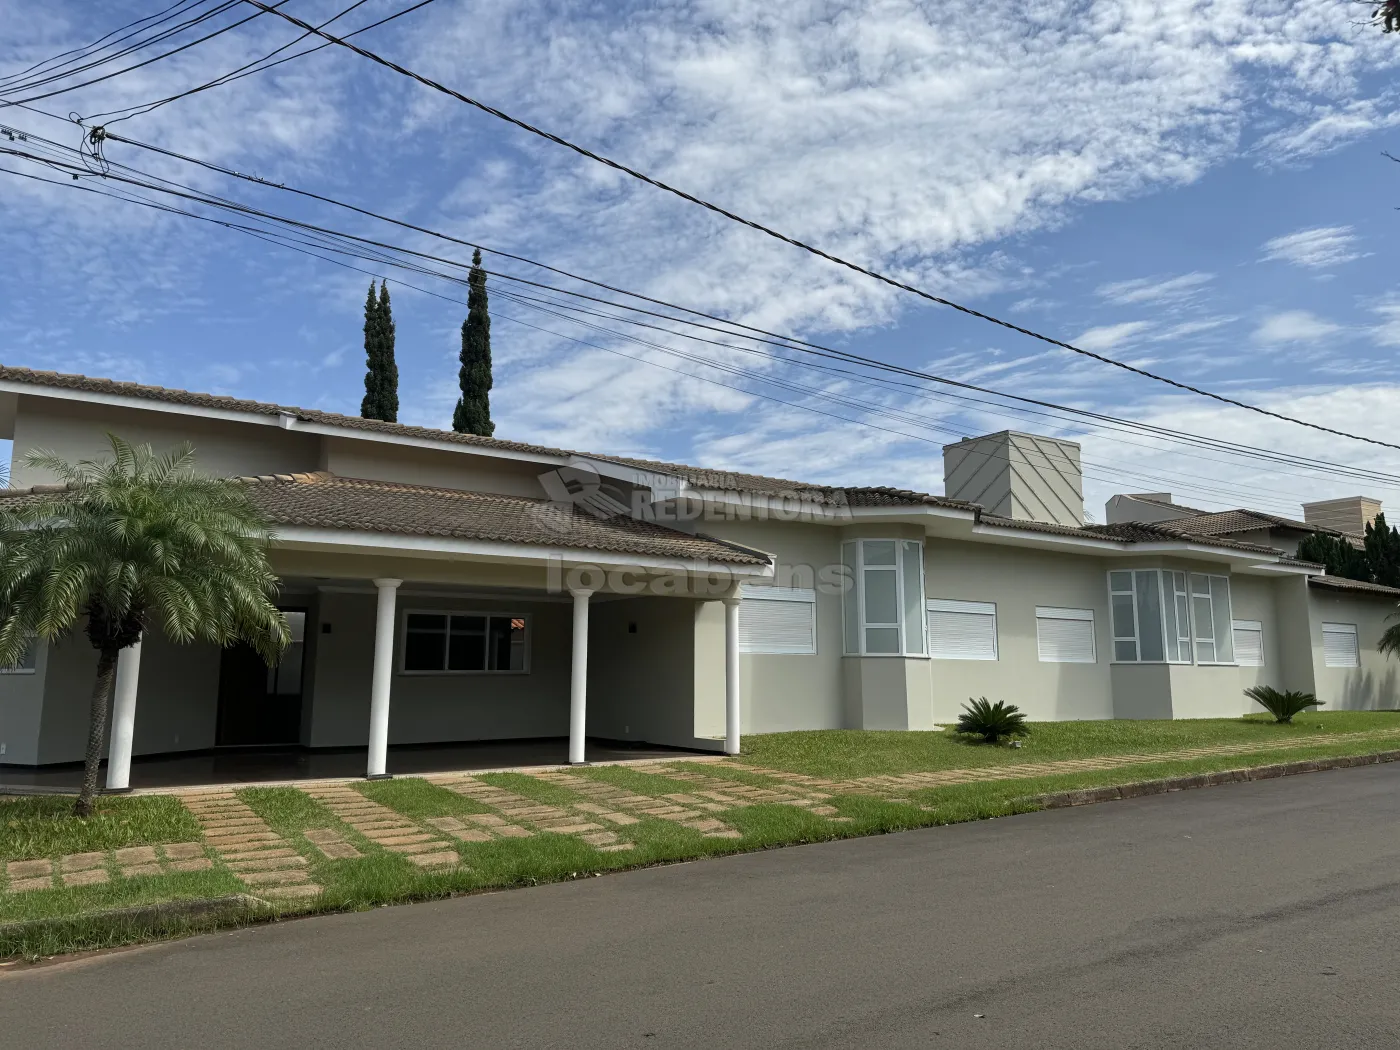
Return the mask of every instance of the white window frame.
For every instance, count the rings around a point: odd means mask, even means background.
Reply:
[[[1223,632],[1216,629],[1215,590],[1218,581],[1223,581],[1226,589],[1225,603],[1226,607],[1225,622],[1233,624],[1233,597],[1227,576],[1202,573],[1191,573],[1188,582],[1188,589],[1191,600],[1192,637],[1198,666],[1238,666],[1234,658],[1233,647],[1233,631]],[[1194,586],[1197,579],[1207,580],[1207,593],[1212,611],[1212,637],[1208,639],[1202,637],[1194,602],[1198,596]],[[1228,660],[1219,659],[1219,645],[1222,634],[1230,638],[1231,654]],[[1217,659],[1203,660],[1199,657],[1202,642],[1210,641],[1212,650],[1216,651]]]
[[[925,630],[927,635],[925,646],[929,658],[937,660],[958,660],[994,662],[999,660],[999,627],[997,617],[997,607],[995,603],[945,599],[927,599],[925,605]],[[929,613],[946,612],[984,617],[990,620],[991,630],[991,656],[944,655],[935,651],[933,634]]]
[[[843,655],[868,657],[927,658],[927,613],[922,599],[926,591],[924,575],[924,547],[922,541],[900,537],[865,537],[842,541],[842,563],[854,569],[853,590],[843,596]],[[892,569],[895,576],[896,622],[871,623],[866,618],[866,569]],[[918,562],[919,602],[913,607],[921,610],[921,623],[912,632],[907,621],[906,562],[912,551]],[[868,632],[872,629],[895,629],[899,639],[899,649],[895,652],[870,652],[868,648]],[[866,566],[866,546],[872,543],[894,543],[896,560],[893,565]],[[851,640],[846,605],[853,599],[855,603],[857,639]],[[921,650],[910,649],[911,638],[919,643]],[[853,549],[854,559],[848,557]]]
[[[1215,631],[1214,599],[1217,580],[1224,585],[1226,612],[1232,616],[1233,596],[1229,576],[1160,568],[1116,568],[1108,570],[1109,615],[1112,646],[1111,663],[1136,664],[1170,664],[1206,666],[1238,666],[1233,653],[1233,625],[1230,632],[1231,660],[1205,660],[1200,658],[1202,643],[1208,643],[1213,651],[1218,650],[1219,636]],[[1141,610],[1139,602],[1139,573],[1157,574],[1158,594],[1157,612],[1163,645],[1163,660],[1141,660]],[[1200,626],[1196,615],[1194,582],[1197,578],[1208,581],[1206,595],[1212,606],[1211,638],[1200,637]],[[1121,634],[1113,610],[1113,598],[1126,595],[1131,597],[1133,616],[1133,634]],[[1177,658],[1171,658],[1166,612],[1168,599],[1172,602],[1173,615],[1177,628]],[[1119,659],[1118,643],[1132,643],[1137,659]],[[1182,633],[1179,598],[1185,596],[1188,612],[1186,634]],[[1114,574],[1127,574],[1130,581],[1130,590],[1115,589]],[[1189,648],[1189,655],[1182,657],[1182,647]],[[1183,579],[1185,592],[1177,587]]]
[[[1258,643],[1259,658],[1257,663],[1251,662],[1247,663],[1240,659],[1240,647],[1236,637],[1234,647],[1234,653],[1236,664],[1242,667],[1265,667],[1263,628],[1262,621],[1252,620],[1232,620],[1231,626],[1232,634],[1249,633],[1258,635]]]
[[[1097,664],[1097,648],[1095,615],[1093,609],[1079,609],[1055,607],[1037,607],[1035,609],[1037,633],[1037,653],[1039,662],[1050,663],[1064,663]],[[1048,658],[1041,649],[1040,626],[1041,620],[1074,620],[1088,623],[1091,655],[1089,659],[1066,659]]]
[[[531,661],[533,638],[533,614],[498,610],[477,610],[413,608],[402,610],[399,619],[399,654],[397,662],[397,673],[402,676],[417,677],[503,676],[517,676],[531,673]],[[446,668],[439,670],[411,670],[406,668],[408,624],[408,618],[412,615],[448,616],[448,632],[451,617],[484,617],[488,620],[484,645],[488,644],[490,635],[489,622],[490,618],[523,620],[525,633],[522,669],[451,670]]]
[[[742,589],[740,647],[740,653],[764,655],[815,655],[818,651],[818,629],[816,590],[808,588],[785,588],[774,586],[761,586],[745,585]],[[744,641],[742,627],[743,602],[766,602],[801,603],[809,606],[811,621],[811,645],[806,647],[782,646],[759,648]]]
[[[1329,668],[1346,669],[1360,668],[1360,657],[1359,634],[1357,625],[1353,623],[1324,622],[1321,624],[1322,632],[1324,666]],[[1348,636],[1352,641],[1352,648],[1355,655],[1354,663],[1335,663],[1328,659],[1327,653],[1326,638],[1328,634]]]

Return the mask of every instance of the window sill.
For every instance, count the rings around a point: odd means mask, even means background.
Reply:
[[[37,668],[0,668],[0,675],[31,675],[36,673]]]
[[[845,653],[842,658],[875,659],[913,659],[928,660],[931,658],[926,654],[879,653],[861,654]]]

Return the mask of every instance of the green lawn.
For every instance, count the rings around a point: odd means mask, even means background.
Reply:
[[[743,742],[743,761],[762,767],[831,778],[849,778],[873,775],[1157,752],[1222,744],[1242,744],[1302,737],[1400,730],[1400,711],[1362,712],[1317,712],[1300,713],[1292,724],[1278,725],[1265,713],[1234,719],[1147,721],[1119,720],[1033,723],[1020,748],[1004,746],[989,747],[949,731],[895,732],[835,730],[767,734],[747,737]]]
[[[425,871],[342,823],[329,808],[294,787],[251,787],[238,794],[307,864],[307,870],[324,893],[308,905],[281,905],[274,913],[347,910],[574,878],[640,866],[1034,811],[1043,793],[1281,762],[1400,749],[1400,713],[1305,714],[1294,726],[1277,726],[1258,718],[1180,722],[1096,722],[1037,724],[1023,748],[977,745],[945,733],[816,732],[749,737],[741,761],[635,767],[600,766],[570,772],[577,781],[541,780],[522,774],[484,774],[479,779],[532,800],[567,808],[589,820],[602,785],[657,803],[705,789],[684,775],[698,773],[717,782],[787,790],[782,782],[752,772],[752,766],[810,773],[830,780],[893,773],[1022,764],[1109,755],[1142,754],[1145,760],[1113,769],[1018,777],[936,787],[891,788],[883,797],[838,792],[824,802],[835,810],[820,815],[798,805],[740,801],[706,813],[739,837],[711,837],[670,817],[634,810],[635,821],[612,828],[631,850],[603,853],[575,835],[539,830],[532,837],[453,843],[462,863],[445,871]],[[41,954],[130,942],[212,928],[224,920],[147,924],[115,923],[92,916],[105,909],[179,899],[257,892],[221,863],[207,871],[123,877],[111,863],[108,884],[0,893],[0,956]],[[71,817],[71,799],[51,797],[0,799],[0,860],[23,860],[142,844],[199,841],[199,826],[177,800],[159,795],[101,798],[97,817],[84,823]],[[356,784],[364,795],[430,830],[428,821],[494,812],[486,805],[418,777]],[[1286,740],[1290,747],[1185,760],[1150,759],[1150,755],[1204,745],[1265,743]],[[335,829],[363,855],[327,860],[302,833],[311,829]],[[36,919],[64,920],[50,925],[5,929],[3,923]]]

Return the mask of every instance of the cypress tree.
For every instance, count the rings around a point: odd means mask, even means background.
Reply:
[[[365,308],[364,343],[366,354],[365,396],[362,402],[361,417],[396,422],[398,409],[397,383],[398,375],[394,354],[395,330],[386,282],[381,284],[377,300],[373,280],[369,288]]]
[[[1373,582],[1392,587],[1400,586],[1400,534],[1395,527],[1388,526],[1383,513],[1378,513],[1373,522],[1367,524],[1364,539],[1366,560]]]
[[[1300,559],[1324,565],[1329,575],[1371,583],[1373,574],[1366,553],[1356,548],[1345,538],[1325,533],[1313,533],[1303,539],[1298,548],[1297,555]]]
[[[462,326],[459,379],[461,395],[455,407],[452,426],[455,431],[490,437],[494,431],[494,424],[490,416],[489,392],[493,384],[490,339],[490,323],[485,273],[481,266],[481,255],[478,249],[473,256],[473,264],[469,274],[468,315]]]

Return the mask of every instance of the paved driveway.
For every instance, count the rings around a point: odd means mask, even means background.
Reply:
[[[786,1048],[1390,1047],[1400,1040],[1400,766],[1389,764],[628,873],[568,884],[251,929],[21,971],[0,977],[0,1043],[8,1047],[245,1048]]]

